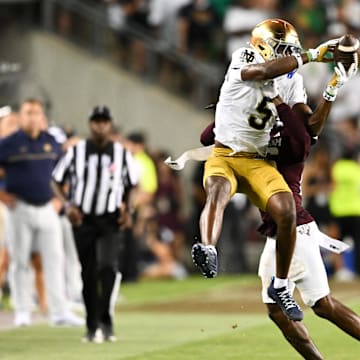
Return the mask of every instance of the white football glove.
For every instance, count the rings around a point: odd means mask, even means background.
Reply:
[[[174,170],[182,170],[185,166],[185,165],[188,160],[205,161],[207,160],[211,153],[214,146],[215,145],[209,145],[209,146],[191,149],[188,150],[181,154],[177,159],[173,160],[169,156],[164,162],[164,163]]]
[[[272,80],[268,80],[266,83],[265,82],[261,88],[261,91],[264,97],[267,97],[271,99],[271,100],[278,96],[279,94],[278,87],[276,79],[270,79]]]
[[[328,62],[332,60],[332,58],[325,58],[326,53],[333,53],[337,44],[338,44],[340,38],[335,38],[337,39],[332,39],[325,42],[321,44],[314,49],[310,49],[306,52],[309,62]]]
[[[323,94],[325,100],[333,102],[336,98],[339,87],[340,88],[348,81],[355,76],[358,70],[358,63],[356,62],[352,63],[348,70],[346,71],[342,63],[338,62],[334,69],[335,73],[329,82]]]

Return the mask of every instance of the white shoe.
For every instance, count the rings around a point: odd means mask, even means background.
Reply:
[[[31,325],[31,316],[30,312],[26,311],[19,311],[15,313],[14,321],[14,325],[18,327],[29,326]]]
[[[53,326],[82,326],[86,325],[84,319],[69,311],[64,314],[59,316],[53,316],[51,321]]]
[[[117,340],[117,339],[113,332],[113,328],[112,325],[102,325],[101,328],[103,339],[108,342],[116,342]]]
[[[94,332],[92,332],[88,331],[86,335],[82,338],[82,342],[85,343],[91,343],[100,344],[104,342],[104,337],[102,332],[101,329],[98,329]]]

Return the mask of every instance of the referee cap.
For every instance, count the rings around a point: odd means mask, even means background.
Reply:
[[[106,106],[95,106],[92,111],[89,117],[90,122],[91,121],[94,121],[102,119],[103,120],[107,120],[111,121],[112,120],[112,116],[108,107]]]

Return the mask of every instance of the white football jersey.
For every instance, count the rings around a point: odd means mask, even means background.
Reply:
[[[215,120],[215,127],[214,131],[216,140],[229,147],[235,152],[246,152],[257,153],[265,157],[267,147],[270,137],[270,131],[276,120],[277,116],[277,112],[273,103],[263,95],[262,88],[266,81],[243,81],[241,78],[241,70],[243,66],[250,64],[262,63],[265,61],[258,52],[249,47],[243,47],[234,52],[232,56],[232,60],[230,64],[220,91],[220,94],[216,109]],[[292,77],[285,75],[277,79],[281,96],[285,102],[291,106],[299,102],[305,102],[306,96],[304,92],[302,79],[301,75],[295,73]]]
[[[276,79],[277,84],[280,96],[284,102],[291,107],[298,103],[307,103],[307,94],[303,84],[303,77],[297,71],[291,75],[287,74],[277,78]]]

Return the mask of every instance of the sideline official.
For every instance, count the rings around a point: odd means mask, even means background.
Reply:
[[[136,168],[132,155],[120,143],[116,143],[111,140],[112,126],[112,117],[108,108],[104,106],[97,106],[93,110],[89,118],[90,137],[86,140],[80,140],[74,147],[70,147],[67,152],[59,162],[53,172],[54,190],[63,199],[67,214],[73,226],[75,240],[82,269],[83,295],[86,311],[86,318],[87,332],[83,340],[89,342],[115,341],[110,303],[116,277],[121,239],[120,227],[130,219],[129,206],[129,194],[132,187],[137,183]],[[69,201],[64,200],[68,197],[62,190],[65,181],[70,181]]]

